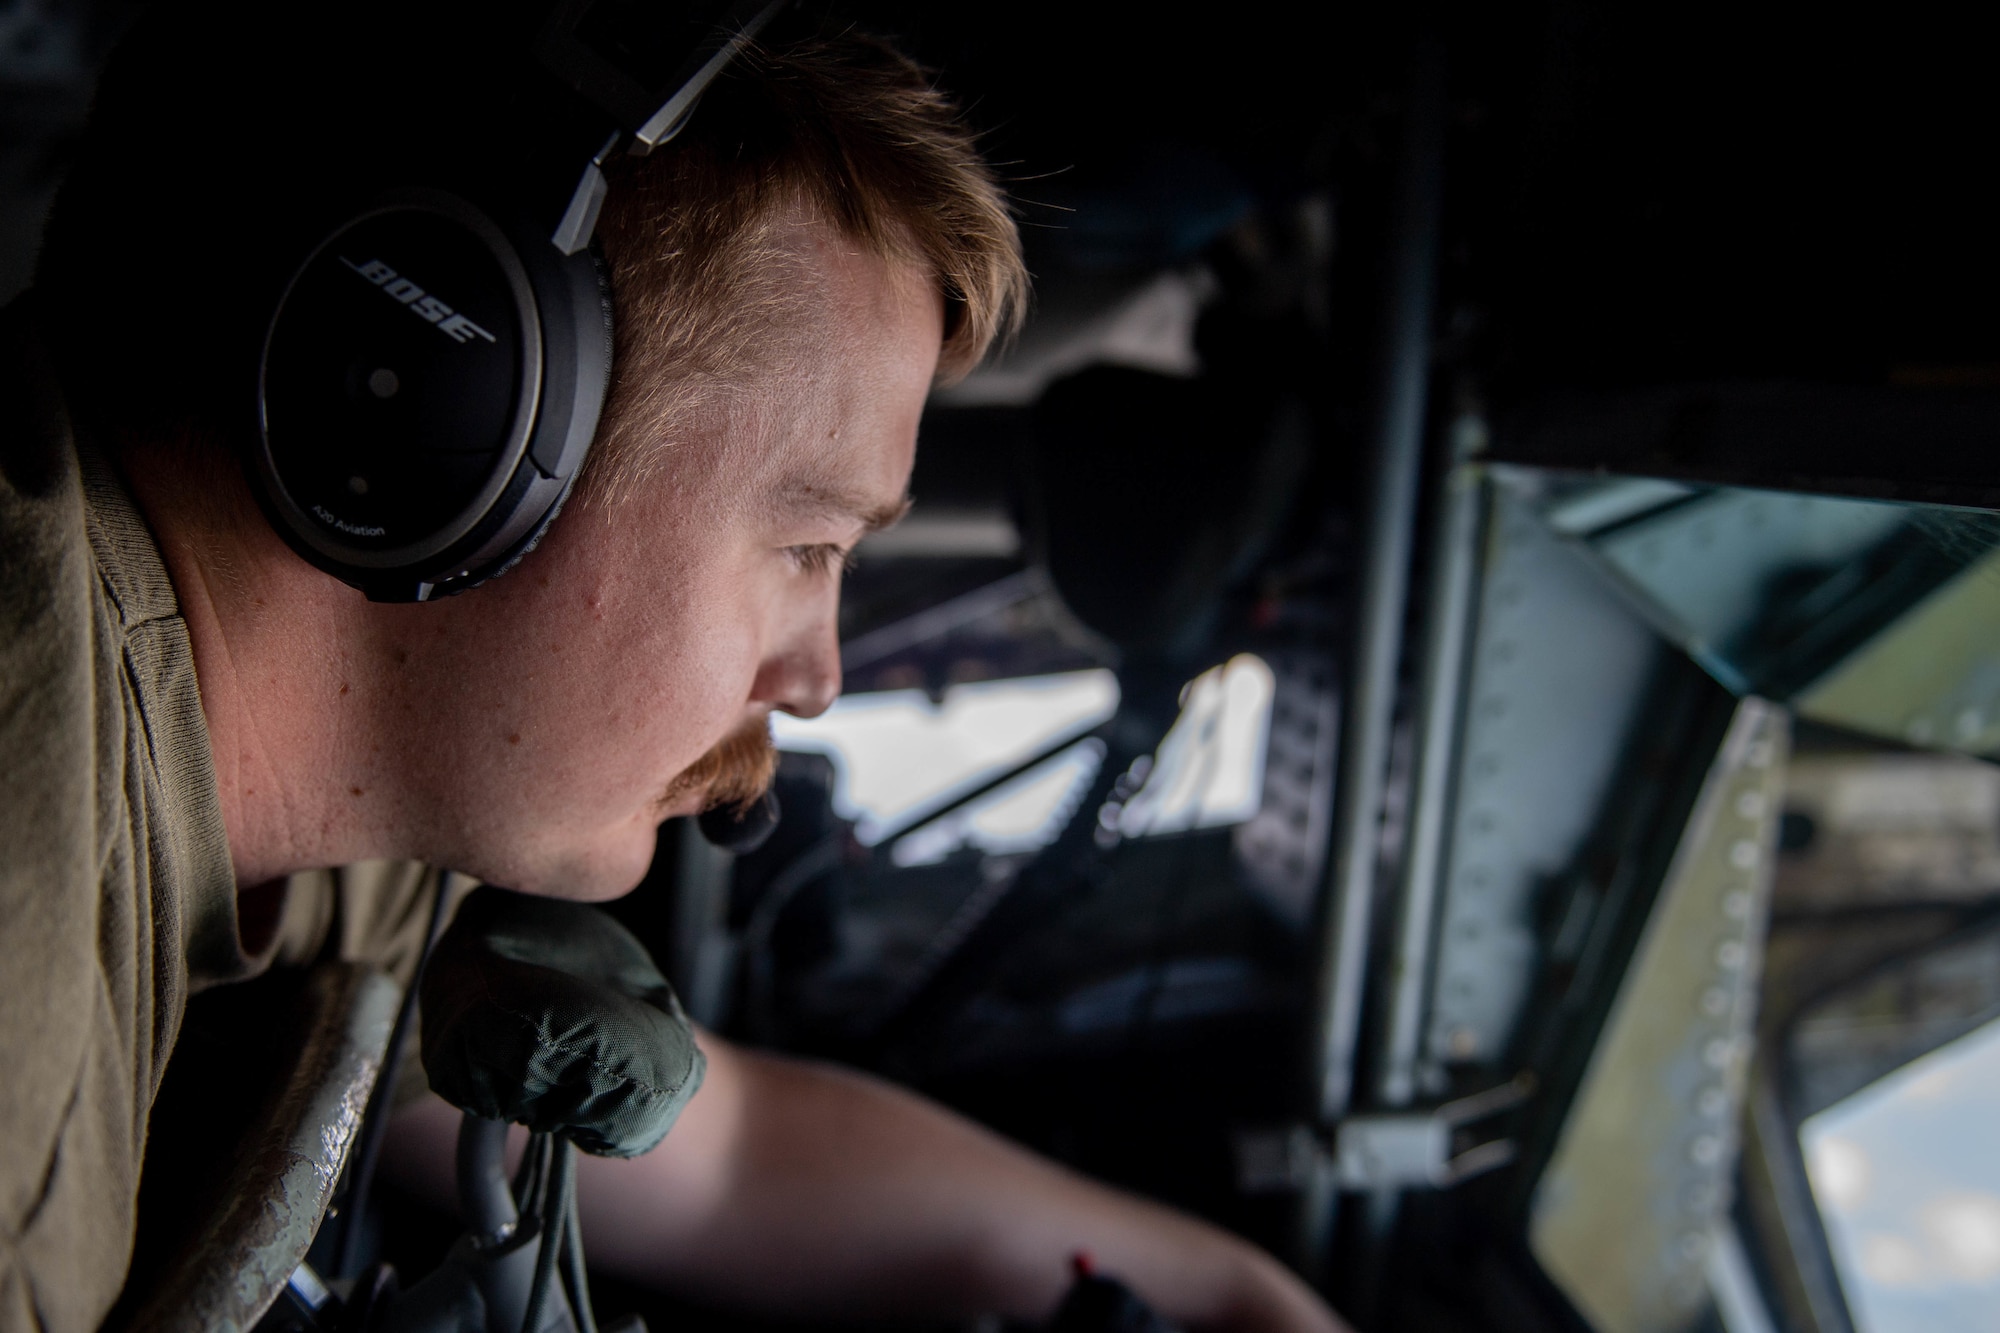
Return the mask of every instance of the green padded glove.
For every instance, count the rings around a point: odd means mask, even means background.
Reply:
[[[469,896],[431,954],[421,985],[422,1054],[431,1087],[449,1102],[483,1117],[522,1123],[535,1131],[561,1133],[589,1153],[617,1157],[643,1155],[662,1140],[700,1084],[706,1064],[675,995],[640,942],[610,917],[587,905],[482,887]]]

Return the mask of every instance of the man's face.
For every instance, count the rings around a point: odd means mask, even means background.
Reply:
[[[927,275],[874,256],[823,224],[792,227],[802,284],[796,308],[782,315],[765,370],[662,441],[646,479],[613,504],[579,499],[557,520],[543,544],[504,579],[406,622],[434,637],[411,667],[431,677],[417,696],[440,699],[445,719],[412,719],[419,731],[437,735],[433,859],[518,890],[594,900],[627,891],[646,871],[660,820],[704,808],[708,794],[675,780],[725,738],[763,725],[773,709],[809,717],[826,709],[840,689],[837,610],[842,561],[864,534],[901,513],[914,454],[917,423],[936,366],[943,333],[942,303]]]

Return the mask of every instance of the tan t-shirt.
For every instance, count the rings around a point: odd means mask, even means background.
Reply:
[[[424,950],[433,905],[440,890],[446,894],[444,925],[479,881],[406,859],[360,862],[340,869],[306,872],[289,877],[273,948],[275,966],[304,966],[330,957],[379,966],[406,988],[412,984]],[[408,1105],[428,1090],[414,1028],[395,1076],[395,1107]]]
[[[380,861],[290,877],[272,938],[252,958],[241,949],[236,892],[188,632],[155,542],[112,467],[74,428],[27,312],[20,303],[0,312],[0,1331],[95,1329],[118,1297],[129,1262],[148,1119],[192,989],[253,976],[272,963],[305,965],[329,957],[374,963],[408,986],[421,956],[432,903],[442,887],[450,913],[477,882],[409,861]],[[413,1040],[396,1075],[399,1106],[426,1088]]]
[[[95,1329],[119,1293],[133,1242],[134,1208],[149,1115],[191,988],[248,975],[257,966],[239,948],[234,883],[188,634],[162,561],[146,527],[109,465],[74,433],[55,378],[20,302],[0,314],[0,1071],[0,1331]]]

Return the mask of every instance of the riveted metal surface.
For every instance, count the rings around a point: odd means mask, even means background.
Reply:
[[[1580,548],[1551,532],[1524,498],[1495,486],[1481,560],[1479,606],[1465,706],[1457,785],[1453,797],[1425,1054],[1428,1085],[1439,1087],[1439,1067],[1500,1061],[1518,1025],[1534,977],[1536,904],[1547,882],[1570,868],[1599,815],[1639,709],[1667,648]]]
[[[1244,882],[1280,917],[1301,930],[1309,920],[1314,892],[1323,873],[1332,800],[1338,719],[1333,663],[1327,654],[1304,650],[1270,653],[1267,659],[1275,681],[1261,800],[1257,814],[1235,828],[1231,839]]]
[[[1778,706],[1753,698],[1742,701],[1698,797],[1547,1168],[1536,1186],[1529,1237],[1535,1255],[1595,1327],[1606,1333],[1676,1333],[1692,1326],[1709,1298],[1707,1271],[1714,1230],[1727,1214],[1735,1163],[1789,743],[1790,716]]]

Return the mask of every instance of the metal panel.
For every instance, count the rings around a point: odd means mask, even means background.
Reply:
[[[1667,649],[1581,550],[1551,532],[1523,498],[1493,487],[1481,575],[1481,593],[1456,794],[1448,831],[1448,856],[1427,1043],[1426,1082],[1438,1089],[1442,1065],[1496,1062],[1509,1046],[1534,978],[1536,905],[1546,883],[1572,866],[1605,801],[1638,710]]]
[[[1276,680],[1266,754],[1262,799],[1258,813],[1235,829],[1232,840],[1244,882],[1277,916],[1301,931],[1309,924],[1315,890],[1324,872],[1338,727],[1338,700],[1330,655],[1308,650],[1269,653],[1267,660]]]
[[[2000,752],[2000,556],[1987,556],[1957,576],[1796,697],[1794,703],[1802,715],[1857,731],[1928,747],[1947,748],[1990,757]]]
[[[1416,750],[1412,797],[1397,894],[1397,911],[1377,1094],[1383,1106],[1407,1106],[1414,1096],[1432,956],[1435,949],[1437,904],[1445,867],[1445,822],[1450,808],[1466,683],[1466,662],[1474,608],[1479,527],[1486,505],[1486,482],[1480,465],[1461,461],[1443,479],[1430,571],[1416,723]],[[1466,415],[1453,428],[1461,458],[1475,453],[1485,440],[1484,422]]]
[[[1628,585],[1664,631],[1725,687],[1742,694],[1750,684],[1744,667],[1752,638],[1767,616],[1774,581],[1801,568],[1831,569],[1857,559],[1901,530],[1910,522],[1907,507],[1888,503],[1743,490],[1720,490],[1635,520],[1607,534],[1588,538],[1592,547]]]
[[[1754,698],[1742,701],[1702,788],[1534,1200],[1529,1241],[1538,1260],[1601,1333],[1675,1333],[1692,1327],[1711,1297],[1706,1268],[1714,1229],[1725,1216],[1732,1185],[1789,738],[1789,716],[1780,708]]]

